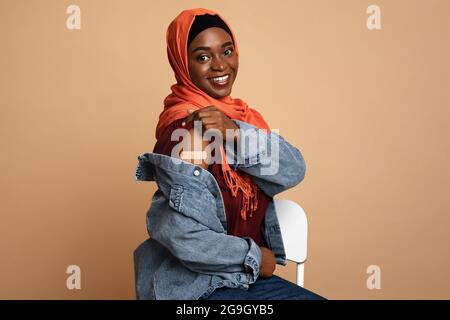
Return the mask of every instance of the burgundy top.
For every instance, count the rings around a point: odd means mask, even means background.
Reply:
[[[240,237],[250,236],[258,245],[263,246],[261,234],[261,226],[264,220],[265,213],[269,203],[270,199],[259,187],[257,193],[258,206],[252,217],[248,216],[247,220],[243,220],[240,214],[242,206],[243,198],[240,190],[235,198],[232,196],[231,191],[227,186],[222,173],[221,164],[214,163],[209,165],[208,170],[215,178],[220,188],[224,203],[227,217],[228,234]],[[165,130],[160,138],[155,145],[153,152],[170,156],[172,149],[180,141],[171,141],[171,137],[172,131],[178,128],[183,128],[189,130],[193,127],[193,120],[184,126],[180,125],[186,119],[180,119],[171,123]]]

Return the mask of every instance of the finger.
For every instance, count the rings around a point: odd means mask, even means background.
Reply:
[[[186,112],[188,112],[188,116],[186,118],[185,123],[188,123],[196,118],[197,114],[196,110],[190,109]]]
[[[217,121],[220,119],[217,116],[209,114],[201,114],[203,115],[198,114],[197,117],[197,119],[203,121],[209,119],[209,120],[211,119],[215,119]]]
[[[186,119],[186,123],[187,123],[194,120],[202,120],[203,118],[210,117],[219,117],[221,112],[216,106],[212,105],[199,109],[195,110],[193,109],[189,109],[187,110],[188,114],[188,116]]]
[[[220,124],[215,120],[217,119],[211,118],[204,118],[203,120],[202,118],[202,123],[206,128],[206,126],[211,127],[217,126],[216,127]]]
[[[217,106],[211,105],[209,105],[209,106],[199,109],[199,111],[204,112],[220,111],[221,110],[216,107]]]
[[[221,116],[221,112],[216,110],[207,110],[203,111],[203,110],[198,113],[198,116],[203,119],[209,117],[220,118]]]
[[[205,131],[210,130],[214,130],[220,132],[222,132],[221,128],[219,124],[215,122],[211,122],[213,123],[206,123],[208,124],[203,123],[203,127],[205,128]]]
[[[208,118],[202,118],[201,120],[203,125],[206,126],[217,126],[218,124],[218,123],[215,118],[211,117],[206,117]]]

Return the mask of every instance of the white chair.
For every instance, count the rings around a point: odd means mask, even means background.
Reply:
[[[293,201],[289,200],[275,199],[274,202],[277,215],[279,222],[287,259],[296,263],[297,267],[296,273],[297,279],[297,285],[302,286],[304,285],[304,266],[307,256],[307,218],[305,212],[298,204]]]

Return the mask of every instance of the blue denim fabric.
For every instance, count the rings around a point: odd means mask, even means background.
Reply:
[[[209,296],[201,300],[326,300],[325,298],[302,287],[274,275],[269,279],[258,278],[256,282],[250,285],[248,290],[243,290],[224,287],[216,290]]]
[[[139,181],[156,181],[158,189],[153,196],[146,216],[147,228],[150,237],[135,250],[134,256],[136,295],[138,299],[197,299],[207,297],[216,289],[222,287],[246,289],[258,279],[261,260],[261,252],[258,245],[250,238],[241,238],[227,234],[227,223],[223,200],[218,184],[213,175],[206,170],[189,162],[156,153],[144,153],[139,156],[135,179]],[[266,147],[243,151],[239,148],[235,157],[238,161],[233,164],[233,169],[244,171],[252,175],[257,185],[270,197],[296,185],[303,180],[305,172],[305,163],[299,150],[274,133],[266,133],[247,123],[234,120],[240,128],[242,137],[248,132],[255,132],[269,139]],[[286,260],[282,237],[272,198],[267,209],[263,226],[264,242],[273,251],[278,264],[285,265]],[[262,160],[277,161],[281,170],[271,175],[260,174],[266,165]],[[270,138],[276,138],[281,157],[277,154],[271,155],[270,151],[272,147]]]

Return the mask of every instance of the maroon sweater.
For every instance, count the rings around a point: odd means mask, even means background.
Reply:
[[[270,199],[263,191],[258,188],[257,198],[258,202],[257,210],[252,217],[247,217],[247,221],[242,219],[240,213],[242,206],[242,194],[240,190],[235,198],[232,196],[231,191],[227,186],[223,177],[221,165],[216,163],[209,165],[208,170],[215,178],[220,188],[224,202],[227,218],[228,234],[240,237],[250,236],[259,246],[263,245],[261,234],[261,228]],[[183,128],[189,130],[193,127],[193,122],[188,123],[184,128],[181,124],[186,119],[180,119],[173,122],[167,127],[162,135],[158,140],[154,148],[153,152],[170,156],[172,149],[180,141],[171,141],[171,137],[172,131],[178,128]]]

